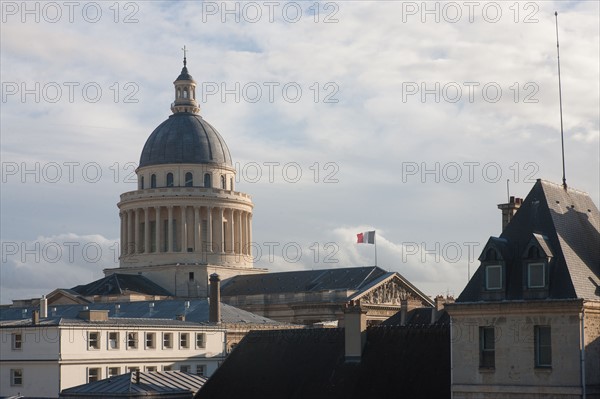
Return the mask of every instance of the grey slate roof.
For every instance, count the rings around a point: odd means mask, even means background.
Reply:
[[[560,185],[542,180],[538,180],[509,224],[498,238],[493,238],[487,242],[504,243],[505,247],[501,252],[506,264],[506,300],[520,300],[525,298],[523,292],[526,262],[523,258],[523,253],[532,241],[537,241],[542,250],[553,257],[549,263],[549,278],[548,299],[573,299],[600,300],[600,213],[588,194],[571,188],[565,189]],[[472,302],[481,301],[484,273],[481,266],[458,298],[456,302]]]
[[[191,398],[202,386],[208,378],[178,371],[160,371],[152,372],[128,373],[113,377],[66,389],[61,392],[59,398],[88,397],[126,397],[130,398],[141,397],[174,397],[183,398],[187,396]]]
[[[185,314],[187,321],[195,323],[209,323],[209,301],[206,297],[201,299],[144,301],[126,302],[118,303],[119,308],[117,313],[117,303],[92,303],[85,305],[90,310],[109,310],[109,317],[136,319],[142,318],[159,319],[173,319],[178,315]],[[275,321],[226,304],[221,302],[221,319],[223,323],[254,325],[274,325],[281,324]],[[76,319],[80,311],[84,310],[84,305],[50,305],[48,311],[48,317],[60,317],[68,319]],[[0,320],[16,320],[26,318],[31,318],[32,312],[38,308],[31,307],[27,308],[0,308]],[[23,317],[23,309],[27,309],[27,316]],[[189,309],[185,307],[185,302],[189,302]],[[152,302],[154,307],[149,307]]]
[[[281,272],[251,275],[240,275],[224,280],[221,286],[221,292],[222,296],[250,295],[295,292],[314,292],[332,290],[360,290],[379,278],[390,274],[378,267],[359,267]]]
[[[192,113],[181,112],[172,115],[152,132],[145,144],[141,154],[139,167],[152,165],[188,163],[197,164],[211,163],[232,166],[232,162],[229,150],[224,140],[217,130],[200,116]]]
[[[174,296],[170,292],[143,276],[139,275],[123,274],[115,273],[92,282],[85,285],[81,285],[71,288],[71,291],[83,296],[108,295],[115,295],[124,294],[128,292],[134,292],[148,295],[167,296]]]
[[[193,327],[198,328],[200,324],[191,322],[170,319],[142,318],[131,318],[111,317],[105,321],[90,321],[77,318],[55,317],[42,318],[36,326],[103,326],[107,327],[116,326],[147,327]],[[30,318],[26,319],[10,320],[0,320],[0,328],[34,327]]]
[[[370,398],[450,398],[450,337],[448,325],[422,328],[406,327],[372,327],[367,330],[366,342],[360,363],[346,363],[344,355],[344,329],[331,328],[294,330],[252,331],[247,334],[196,395],[196,399],[245,398],[277,399],[284,398],[337,399]]]

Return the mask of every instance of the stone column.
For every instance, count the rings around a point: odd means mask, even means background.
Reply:
[[[141,249],[140,234],[140,209],[136,208],[134,212],[135,212],[135,216],[134,229],[135,227],[134,236],[135,243],[134,247],[134,251],[135,253],[139,253]]]
[[[248,255],[252,256],[252,215],[250,212],[248,215]]]
[[[130,254],[134,253],[133,248],[134,243],[133,234],[133,210],[128,210],[127,213],[127,231],[126,254]]]
[[[216,239],[217,247],[218,252],[220,253],[224,252],[224,240],[223,223],[224,209],[220,207],[218,208],[217,221],[217,230],[216,235],[217,235]]]
[[[233,209],[229,209],[229,221],[228,225],[229,229],[229,235],[230,245],[228,248],[228,252],[234,253],[235,252],[234,248],[235,238],[235,228],[234,215],[234,211]]]
[[[212,241],[213,234],[212,217],[212,207],[207,207],[207,235],[206,240],[207,252],[213,252]]]
[[[183,252],[187,252],[187,216],[186,211],[187,207],[182,205],[183,206],[180,206],[181,213],[180,211],[181,219],[181,228],[180,247],[180,251]]]
[[[168,213],[167,234],[168,236],[167,241],[167,251],[169,252],[173,252],[173,222],[172,224],[173,218],[173,206],[168,206]]]
[[[241,219],[240,240],[241,250],[242,254],[246,255],[248,250],[247,239],[247,212],[243,211],[245,212],[241,212],[240,221]]]
[[[120,244],[119,242],[120,248],[120,256],[122,256],[126,254],[125,250],[126,242],[125,244],[126,236],[126,229],[125,231],[126,225],[126,215],[124,211],[120,211],[119,213],[120,219]]]
[[[161,249],[161,235],[162,225],[160,217],[161,206],[156,206],[154,207],[155,211],[155,252],[158,253],[162,252]]]
[[[197,252],[201,252],[201,228],[200,215],[200,211],[199,207],[195,206],[194,207],[194,226],[193,230],[194,234],[194,251]]]
[[[149,209],[151,208],[145,207],[144,210],[144,219],[145,223],[144,228],[144,253],[150,253],[150,224]]]

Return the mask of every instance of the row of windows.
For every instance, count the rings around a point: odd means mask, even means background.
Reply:
[[[194,187],[194,180],[193,175],[190,171],[185,174],[184,187]],[[212,188],[212,175],[209,173],[204,173],[203,187],[208,188]],[[174,187],[174,177],[173,173],[169,172],[166,176],[166,187]],[[225,175],[220,175],[220,188],[226,190],[227,188],[227,180]],[[150,176],[150,188],[157,188],[157,178],[155,173]],[[140,176],[140,189],[146,188],[145,183],[144,176]],[[234,179],[230,178],[229,190],[234,190]]]
[[[106,377],[113,377],[122,374],[122,371],[129,372],[133,372],[141,370],[138,366],[131,366],[123,368],[117,367],[106,367]],[[10,380],[11,386],[23,386],[24,378],[23,369],[10,369]],[[87,374],[86,379],[88,383],[102,379],[102,368],[92,367],[87,369]],[[201,376],[206,376],[206,365],[202,364],[195,365],[195,374]],[[190,374],[192,369],[191,365],[180,365],[179,370]],[[153,372],[158,371],[158,366],[145,366],[144,370],[147,372]],[[162,371],[169,371],[173,370],[173,365],[162,365]]]
[[[527,274],[526,278],[527,284],[527,288],[532,289],[547,288],[547,278],[546,263],[529,263],[527,266]],[[503,289],[503,266],[498,264],[499,265],[485,265],[485,286],[486,290],[499,290]]]
[[[106,367],[106,378],[117,376],[125,372],[132,372],[141,371],[139,366],[128,366],[123,368],[118,366],[116,367]],[[102,368],[96,367],[87,368],[87,383],[100,380],[105,377],[102,376]],[[197,364],[194,366],[195,374],[201,376],[205,376],[207,370],[205,364]],[[192,365],[179,365],[179,371],[188,373],[192,373]],[[144,366],[144,372],[153,372],[158,371],[158,366]],[[162,371],[170,371],[174,370],[174,365],[162,365]],[[22,369],[21,372],[21,384],[22,382]]]
[[[156,349],[158,344],[157,339],[157,333],[153,332],[147,332],[143,333],[135,332],[126,332],[126,337],[123,342],[128,350],[138,349],[140,345],[140,338],[143,339],[143,345],[144,349]],[[101,349],[101,332],[95,331],[91,331],[87,333],[87,346],[88,350],[97,350]],[[116,350],[120,349],[121,343],[120,336],[121,332],[107,332],[107,349],[112,350]],[[174,333],[168,332],[163,332],[161,338],[161,343],[162,349],[173,349],[174,345]],[[178,345],[179,349],[189,349],[191,344],[190,339],[190,333],[185,333],[181,332],[178,337]],[[195,333],[195,349],[203,349],[206,345],[206,333]]]
[[[547,368],[552,366],[551,333],[551,326],[537,325],[534,328],[534,364],[536,368]],[[479,327],[479,348],[480,358],[479,367],[483,369],[488,369],[493,370],[495,367],[495,353],[496,345],[495,328],[492,326]]]

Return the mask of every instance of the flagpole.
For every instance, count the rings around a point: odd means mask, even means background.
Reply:
[[[376,232],[375,230],[374,237],[374,242],[375,258],[375,266],[377,266],[377,243]]]

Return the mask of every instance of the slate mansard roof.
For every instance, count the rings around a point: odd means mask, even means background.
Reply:
[[[334,328],[291,330],[251,331],[243,339],[197,394],[196,399],[239,398],[243,397],[269,399],[292,398],[330,399],[375,398],[401,397],[406,398],[450,398],[450,342],[449,325],[422,328],[402,327],[369,327],[361,361],[349,363],[345,362],[344,346],[345,342],[344,329]]]
[[[547,299],[569,299],[600,300],[600,213],[588,194],[571,188],[565,189],[560,185],[546,181],[538,180],[511,221],[506,227],[499,238],[491,237],[484,249],[484,253],[490,246],[497,250],[506,266],[505,275],[505,300],[524,300],[525,272],[527,262],[524,258],[524,253],[531,244],[536,245],[545,256],[550,258],[548,265],[548,286]],[[484,268],[480,266],[456,302],[474,302],[481,301],[484,281]]]
[[[152,132],[145,144],[141,154],[139,167],[155,165],[188,163],[195,164],[214,164],[232,167],[231,155],[225,141],[215,128],[207,122],[200,115],[184,112],[172,114]]]

